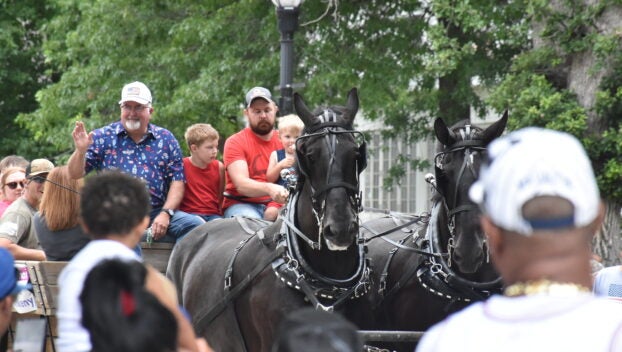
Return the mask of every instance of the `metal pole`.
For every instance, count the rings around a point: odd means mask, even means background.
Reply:
[[[281,34],[280,47],[280,94],[281,94],[279,103],[280,115],[281,116],[293,113],[293,90],[292,86],[293,76],[294,54],[293,49],[293,39],[294,33],[298,26],[299,8],[287,8],[277,7],[278,25]]]

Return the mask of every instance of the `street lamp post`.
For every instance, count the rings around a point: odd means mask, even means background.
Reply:
[[[280,116],[282,116],[293,113],[293,86],[292,88],[294,55],[293,50],[293,36],[295,31],[298,27],[299,7],[304,0],[272,0],[276,8],[278,23],[278,27],[281,34],[280,46],[280,84],[279,86],[281,95],[279,100]]]

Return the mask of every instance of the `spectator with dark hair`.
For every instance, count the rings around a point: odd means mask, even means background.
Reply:
[[[25,169],[18,167],[10,167],[5,169],[3,173],[0,176],[1,195],[0,208],[0,217],[8,207],[16,200],[21,197],[26,184]]]
[[[33,221],[40,244],[46,255],[48,261],[68,261],[91,240],[83,230],[79,223],[80,192],[83,185],[83,179],[74,179],[68,176],[67,165],[53,168],[47,178],[44,187],[44,191],[38,211],[35,215]]]
[[[266,174],[269,163],[269,158],[272,151],[283,148],[278,132],[274,130],[278,108],[268,89],[261,87],[254,87],[246,93],[246,106],[244,113],[248,122],[248,127],[229,137],[225,142],[223,156],[223,160],[226,170],[226,177],[225,198],[223,202],[224,217],[242,216],[263,219],[266,205],[271,201],[282,204],[286,202],[289,193],[285,187],[267,181]]]
[[[363,350],[363,343],[357,332],[357,327],[337,313],[331,313],[321,310],[317,310],[313,308],[303,308],[288,314],[285,319],[281,322],[272,348],[272,352],[314,352],[318,351],[327,352],[359,352]]]
[[[124,261],[116,259],[110,259],[102,262],[93,268],[86,278],[80,300],[82,307],[82,322],[85,328],[89,331],[92,345],[92,352],[130,352],[139,351],[162,352],[176,351],[177,341],[177,320],[170,309],[175,307],[175,300],[165,296],[166,290],[149,291],[147,282],[155,279],[142,264],[136,261]]]
[[[93,240],[77,254],[62,271],[59,278],[58,308],[57,312],[59,336],[57,343],[60,351],[90,351],[92,347],[88,332],[81,323],[82,309],[79,298],[87,273],[102,260],[116,258],[132,261],[140,261],[140,257],[132,250],[139,242],[142,235],[149,223],[150,198],[143,181],[118,171],[110,170],[88,178],[83,189],[80,204],[80,214],[82,226]],[[197,347],[194,333],[190,324],[177,306],[174,312],[178,325],[178,347],[196,351]],[[151,267],[149,268],[156,275],[164,277]]]
[[[46,260],[45,253],[41,249],[32,220],[39,206],[43,192],[44,183],[48,174],[54,167],[53,163],[46,159],[35,159],[28,166],[26,170],[26,182],[23,195],[12,203],[4,212],[0,221],[0,247],[5,247],[10,251],[17,260]]]

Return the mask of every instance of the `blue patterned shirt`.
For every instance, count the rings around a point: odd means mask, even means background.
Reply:
[[[128,134],[121,122],[119,121],[93,131],[93,143],[89,148],[86,154],[85,172],[88,173],[93,170],[118,169],[146,181],[151,198],[151,204],[153,208],[161,208],[165,201],[172,181],[185,181],[183,166],[183,156],[178,142],[170,131],[152,124],[148,125],[147,133],[139,143],[135,143]]]

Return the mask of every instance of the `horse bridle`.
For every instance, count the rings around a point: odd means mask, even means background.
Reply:
[[[456,179],[456,184],[453,193],[452,204],[447,204],[447,196],[438,189],[439,185],[437,184],[437,191],[442,195],[444,207],[448,215],[449,238],[447,247],[448,259],[448,265],[451,266],[451,254],[455,246],[454,242],[455,230],[455,218],[458,213],[479,209],[474,203],[456,204],[460,187],[460,181],[467,170],[471,173],[475,180],[478,176],[478,172],[475,168],[474,163],[474,153],[486,150],[486,146],[483,140],[473,138],[475,130],[468,124],[464,128],[460,129],[462,140],[458,141],[451,145],[448,150],[440,152],[435,155],[435,169],[437,182],[439,179],[439,171],[443,170],[442,158],[447,154],[460,151],[464,151],[464,158]]]
[[[359,176],[366,166],[366,142],[363,133],[352,129],[351,126],[336,121],[336,113],[331,110],[324,110],[323,114],[319,116],[323,122],[312,126],[305,127],[304,134],[296,140],[296,150],[298,161],[305,157],[301,154],[299,146],[305,139],[319,137],[324,139],[330,153],[329,165],[326,176],[326,185],[316,189],[310,182],[312,209],[318,225],[318,239],[316,244],[312,245],[312,248],[321,249],[321,237],[323,233],[323,229],[321,225],[325,214],[325,198],[321,201],[319,200],[323,194],[332,189],[341,187],[346,189],[350,204],[357,209],[357,215],[362,208],[362,196],[359,187]],[[359,156],[356,161],[356,170],[355,174],[356,178],[353,183],[345,181],[331,182],[331,173],[336,161],[336,157],[335,159],[337,135],[346,134],[358,135],[364,140],[359,145]],[[309,172],[303,164],[299,162],[298,167],[305,180],[309,179]],[[313,243],[315,242],[305,237],[305,241]]]
[[[277,246],[283,247],[286,251],[282,262],[273,262],[273,268],[277,276],[288,285],[302,291],[315,308],[319,308],[330,311],[347,299],[359,297],[369,290],[370,269],[365,258],[365,244],[357,240],[359,263],[356,271],[351,277],[344,279],[337,279],[328,277],[317,272],[308,264],[302,254],[296,237],[303,239],[313,250],[320,250],[323,231],[321,224],[324,216],[326,199],[319,201],[320,196],[333,188],[344,187],[349,195],[350,204],[357,209],[357,218],[362,206],[361,195],[359,189],[359,175],[366,165],[366,146],[364,136],[361,132],[352,130],[351,126],[336,122],[336,114],[331,110],[325,110],[320,117],[321,123],[305,128],[304,134],[296,140],[296,150],[298,161],[298,168],[301,175],[295,191],[287,204],[283,215],[279,217],[283,222],[282,232],[284,236]],[[299,199],[301,186],[309,179],[309,171],[300,161],[304,157],[300,151],[299,144],[308,138],[322,138],[329,150],[330,158],[325,185],[317,189],[310,183],[312,209],[318,225],[318,234],[317,241],[313,241],[294,225],[295,206]],[[357,134],[363,137],[363,142],[359,144],[359,156],[356,161],[355,184],[344,181],[330,182],[331,173],[336,163],[337,136],[344,133]],[[327,306],[320,303],[318,296],[331,300],[332,304]],[[292,281],[285,278],[286,273],[294,275]],[[282,273],[277,269],[284,264]]]

